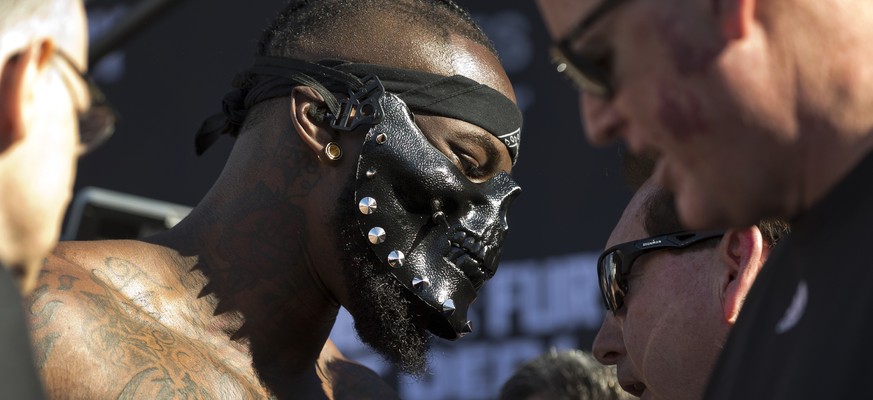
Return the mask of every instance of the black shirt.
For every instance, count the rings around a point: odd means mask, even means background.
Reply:
[[[0,399],[42,399],[43,395],[41,383],[35,369],[29,336],[19,291],[6,268],[0,263]]]
[[[836,399],[872,397],[869,386],[873,379],[873,189],[873,153],[871,153],[823,199],[792,225],[793,233],[776,248],[755,282],[713,374],[706,395],[706,399]]]

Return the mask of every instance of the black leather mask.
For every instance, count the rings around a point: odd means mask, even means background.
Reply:
[[[472,331],[472,323],[466,319],[469,306],[476,298],[478,288],[496,272],[503,240],[508,229],[506,216],[510,204],[522,190],[505,171],[483,183],[473,183],[440,151],[433,147],[414,122],[411,114],[404,102],[393,94],[385,93],[380,100],[384,114],[383,120],[368,131],[358,163],[356,193],[359,227],[377,256],[396,279],[432,310],[427,329],[437,336],[448,339],[456,339]]]

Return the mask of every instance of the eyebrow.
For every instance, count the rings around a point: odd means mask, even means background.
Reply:
[[[456,135],[463,140],[468,140],[481,147],[484,149],[488,159],[487,163],[482,167],[487,167],[487,169],[493,169],[495,165],[499,162],[501,155],[498,149],[492,141],[490,137],[494,137],[489,133],[485,133],[467,130],[456,131]]]

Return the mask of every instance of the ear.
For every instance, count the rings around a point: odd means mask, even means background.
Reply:
[[[26,137],[28,116],[34,114],[30,109],[33,105],[33,93],[38,71],[44,68],[54,50],[53,40],[48,39],[22,49],[19,53],[5,60],[0,71],[0,153],[2,153]]]
[[[712,0],[716,19],[720,24],[722,35],[728,40],[735,40],[744,38],[748,35],[754,22],[756,5],[757,0]]]
[[[719,254],[722,262],[725,266],[722,288],[722,298],[724,315],[725,319],[730,325],[734,324],[746,297],[765,260],[765,252],[763,240],[761,233],[757,227],[753,226],[745,229],[733,229],[726,232],[719,246]]]
[[[320,156],[328,143],[334,140],[335,132],[324,120],[325,103],[323,98],[314,89],[304,86],[299,86],[294,88],[291,95],[290,114],[294,127],[302,140],[311,150]]]

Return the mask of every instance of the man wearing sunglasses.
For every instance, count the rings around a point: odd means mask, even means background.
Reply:
[[[650,180],[637,191],[609,238],[608,247],[600,256],[597,263],[598,277],[607,313],[594,343],[593,353],[603,364],[616,365],[619,383],[626,391],[636,396],[652,399],[701,399],[710,373],[751,286],[773,246],[788,230],[787,224],[777,221],[767,221],[746,229],[732,229],[725,231],[689,231],[682,228],[675,211],[671,194]]]
[[[87,36],[83,6],[81,0],[1,0],[0,5],[0,267],[0,365],[0,397],[22,399],[42,397],[39,381],[35,375],[20,297],[32,291],[46,255],[56,245],[64,212],[71,196],[77,158],[112,133],[114,119],[81,71],[86,70]]]
[[[870,381],[869,355],[873,353],[873,295],[873,271],[868,255],[861,251],[873,236],[873,153],[873,41],[873,2],[858,0],[827,2],[812,0],[539,0],[540,9],[555,41],[552,52],[558,68],[579,87],[587,136],[598,145],[622,139],[634,153],[657,156],[656,180],[675,193],[679,218],[691,229],[705,229],[744,226],[767,216],[793,220],[794,231],[756,282],[715,373],[707,398],[845,398],[870,395],[856,382]],[[834,331],[847,335],[835,342]],[[823,377],[821,365],[831,366]]]

